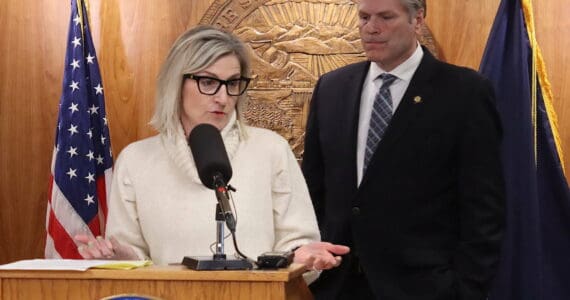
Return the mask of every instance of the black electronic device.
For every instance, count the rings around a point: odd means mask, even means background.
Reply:
[[[183,259],[182,264],[189,268],[193,270],[249,270],[253,268],[252,264],[246,260],[242,259],[226,259],[224,258],[220,259],[209,256],[195,257],[185,256]]]
[[[258,255],[257,264],[258,268],[263,269],[270,269],[285,268],[289,266],[292,262],[294,257],[294,251],[288,251],[286,252],[268,252],[262,253],[259,257]]]

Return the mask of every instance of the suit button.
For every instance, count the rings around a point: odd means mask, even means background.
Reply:
[[[360,215],[360,208],[356,206],[352,208],[352,213],[355,217],[356,216]]]

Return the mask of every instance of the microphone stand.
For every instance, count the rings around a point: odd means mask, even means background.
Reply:
[[[216,242],[215,253],[212,257],[216,260],[226,259],[226,256],[224,252],[224,226],[225,226],[224,222],[225,220],[219,204],[216,204]]]
[[[228,211],[223,211],[219,202],[217,203],[215,216],[216,224],[216,237],[215,252],[212,257],[205,257],[185,256],[182,262],[182,264],[193,270],[245,270],[252,269],[253,265],[248,261],[244,259],[227,259],[224,250],[224,227],[227,221],[230,221],[232,228],[232,234],[234,234],[235,228],[235,222],[232,214],[232,221],[228,220]],[[224,186],[223,196],[227,197],[227,191]],[[216,190],[216,196],[220,197],[218,188]]]

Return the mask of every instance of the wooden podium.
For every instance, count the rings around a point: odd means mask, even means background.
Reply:
[[[277,270],[221,271],[192,271],[181,265],[171,266],[153,266],[130,270],[118,270],[90,269],[86,271],[36,271],[0,270],[0,299],[99,299],[115,295],[128,294],[143,295],[167,300],[174,299],[204,299],[209,300],[230,299],[234,300],[239,299],[247,300],[256,299],[312,299],[312,296],[302,277],[304,269],[302,265],[293,264],[290,268]]]

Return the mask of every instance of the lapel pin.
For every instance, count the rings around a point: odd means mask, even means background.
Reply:
[[[420,96],[415,96],[413,100],[415,104],[421,103],[422,101],[422,97]]]

